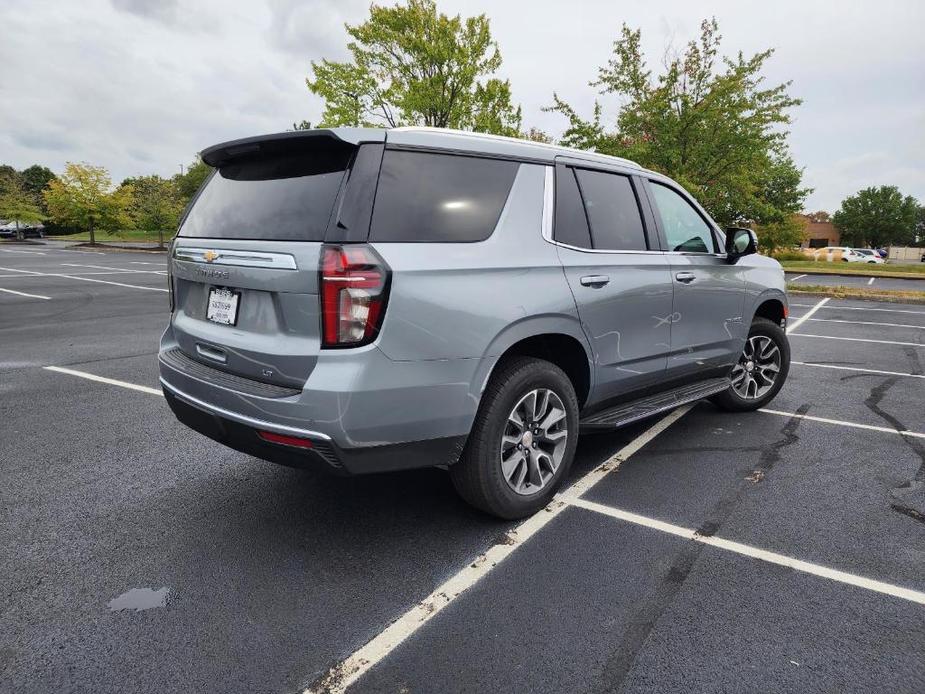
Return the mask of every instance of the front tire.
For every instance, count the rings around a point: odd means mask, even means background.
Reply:
[[[729,388],[710,399],[721,409],[740,412],[757,410],[771,401],[783,386],[789,372],[790,358],[790,350],[789,341],[784,330],[774,322],[762,317],[756,317],[752,324],[742,353],[730,374],[731,383]]]
[[[499,363],[483,394],[473,427],[460,460],[450,468],[451,479],[459,494],[470,504],[488,513],[504,519],[517,519],[532,515],[550,502],[568,474],[577,444],[578,428],[578,402],[572,383],[560,368],[544,360],[526,357],[515,357]]]

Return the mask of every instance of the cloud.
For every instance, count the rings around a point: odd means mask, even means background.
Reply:
[[[158,21],[168,24],[175,24],[178,18],[178,5],[177,0],[112,0],[112,5],[118,10],[141,17]]]
[[[369,0],[85,0],[69,3],[5,0],[0,5],[0,65],[4,66],[0,90],[0,162],[22,168],[38,162],[59,171],[66,160],[87,161],[109,167],[114,180],[147,173],[171,174],[203,147],[227,139],[282,130],[303,119],[317,121],[323,106],[304,86],[311,60],[347,58],[345,23],[357,24],[368,15]],[[598,93],[587,84],[609,57],[622,22],[643,29],[643,49],[653,70],[659,71],[667,42],[679,48],[698,34],[701,18],[717,14],[725,52],[751,54],[769,47],[776,50],[767,67],[768,85],[793,80],[791,92],[805,100],[795,111],[790,144],[808,184],[816,188],[807,207],[834,210],[845,196],[869,185],[894,184],[925,202],[925,57],[920,48],[920,27],[925,25],[925,3],[878,0],[877,5],[824,1],[784,0],[772,5],[722,3],[707,7],[684,0],[664,0],[658,3],[615,3],[610,0],[538,0],[528,5],[490,0],[438,0],[439,10],[452,15],[487,14],[505,61],[500,76],[511,79],[515,99],[523,105],[525,126],[537,126],[558,137],[567,126],[562,116],[540,110],[551,103],[553,90],[589,117]],[[604,112],[612,120],[619,100],[607,97]]]

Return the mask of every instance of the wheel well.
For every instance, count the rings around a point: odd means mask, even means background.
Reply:
[[[583,407],[589,393],[590,385],[590,370],[588,356],[583,346],[576,338],[563,334],[542,334],[526,338],[514,344],[503,353],[498,362],[512,356],[528,356],[546,360],[555,364],[564,371],[573,385],[579,403],[579,407]]]
[[[757,309],[755,313],[755,317],[763,317],[768,319],[779,325],[785,316],[783,303],[779,300],[775,299],[770,299],[763,302]]]

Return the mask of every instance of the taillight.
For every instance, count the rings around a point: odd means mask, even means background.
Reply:
[[[366,245],[346,245],[342,246],[326,246],[322,248],[320,275],[320,290],[322,314],[322,346],[328,348],[361,346],[374,340],[382,323],[388,294],[389,268],[372,248]]]

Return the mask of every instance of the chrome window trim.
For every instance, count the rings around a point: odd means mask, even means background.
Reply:
[[[544,190],[541,228],[543,238],[549,242],[554,243],[552,236],[553,231],[554,213],[554,203],[555,193],[554,182],[555,170],[553,166],[546,166],[544,177]]]
[[[553,166],[546,166],[544,181],[544,190],[542,220],[542,235],[544,240],[552,245],[584,253],[599,254],[611,254],[634,255],[644,254],[653,255],[664,255],[665,251],[657,250],[614,250],[583,248],[555,241],[552,236],[553,232],[555,189],[555,170]]]
[[[295,258],[292,254],[224,249],[214,250],[203,248],[176,246],[173,252],[174,259],[191,262],[204,263],[208,265],[218,265],[252,267],[258,267],[285,270],[297,270],[298,268]],[[205,254],[210,251],[217,254],[213,260],[209,261],[205,259]]]
[[[201,400],[190,395],[180,390],[161,377],[159,380],[163,387],[180,400],[203,411],[221,416],[236,422],[262,430],[273,431],[277,433],[293,435],[306,438],[315,438],[331,442],[331,437],[320,432],[282,425],[239,414]]]

